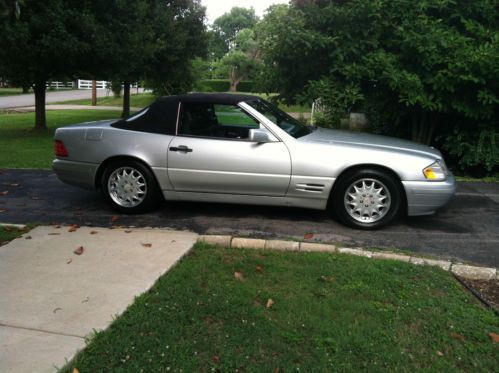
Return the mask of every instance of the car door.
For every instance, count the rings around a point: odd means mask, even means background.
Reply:
[[[248,141],[249,130],[253,128],[267,129],[236,105],[216,105],[204,103],[182,103],[178,132],[169,145],[167,161],[168,165],[168,174],[175,191],[275,196],[285,196],[289,186],[291,170],[291,162],[289,152],[285,144],[269,133],[273,142],[257,143]]]

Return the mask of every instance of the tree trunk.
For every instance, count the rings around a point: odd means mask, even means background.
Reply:
[[[96,80],[92,80],[92,96],[91,105],[93,106],[97,106],[97,95]]]
[[[130,82],[128,81],[124,81],[124,85],[123,102],[123,108],[122,117],[125,118],[129,116],[130,114]]]
[[[34,84],[35,102],[35,129],[46,129],[46,113],[45,109],[46,93],[46,85],[45,81],[39,81]]]
[[[423,112],[421,113],[414,113],[412,116],[412,140],[426,145],[430,145],[433,139],[437,116],[434,112]]]
[[[230,92],[236,92],[237,90],[237,86],[239,82],[237,81],[231,81],[230,84]]]

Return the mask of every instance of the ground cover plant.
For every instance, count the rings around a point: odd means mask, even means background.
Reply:
[[[52,160],[54,159],[53,140],[55,129],[62,126],[78,123],[105,119],[120,118],[120,112],[99,110],[63,110],[59,111],[47,111],[47,130],[33,130],[32,126],[34,119],[35,113],[0,114],[0,168],[50,168]]]
[[[32,227],[20,228],[9,226],[0,226],[0,246],[1,246],[18,237],[29,231]]]
[[[217,248],[198,243],[191,253],[157,282],[149,292],[137,298],[134,304],[105,331],[92,337],[87,348],[61,371],[70,373],[75,366],[80,372],[109,371],[215,371],[230,372],[346,371],[371,370],[411,371],[418,369],[441,371],[492,371],[496,369],[499,344],[492,341],[499,332],[499,320],[492,312],[485,309],[446,272],[438,268],[418,266],[400,262],[375,260],[338,254],[283,252]]]

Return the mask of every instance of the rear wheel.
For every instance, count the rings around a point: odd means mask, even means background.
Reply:
[[[389,174],[383,171],[374,169],[360,169],[348,173],[342,176],[334,190],[333,201],[334,210],[343,223],[356,228],[367,229],[379,228],[389,223],[398,215],[402,205],[403,195],[400,184]]]
[[[116,210],[125,213],[132,214],[145,212],[151,209],[158,196],[158,188],[155,179],[150,170],[141,163],[133,160],[121,161],[114,162],[108,165],[103,173],[101,183],[101,188],[105,198],[110,205]]]

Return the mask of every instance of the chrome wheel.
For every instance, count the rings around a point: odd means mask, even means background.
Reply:
[[[132,208],[141,204],[145,199],[147,192],[147,184],[144,175],[136,169],[132,167],[122,167],[113,171],[109,177],[107,187],[109,195],[114,202],[120,206],[128,208]]]
[[[389,212],[391,203],[391,197],[390,192],[384,184],[378,180],[370,178],[362,178],[352,183],[346,190],[344,197],[344,205],[347,212],[354,220],[363,223],[373,223],[379,220]]]

